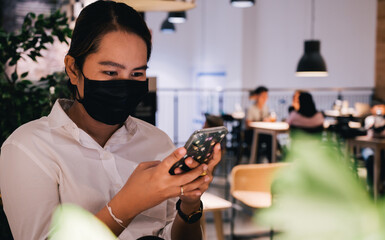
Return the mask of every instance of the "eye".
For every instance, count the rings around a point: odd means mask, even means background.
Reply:
[[[144,70],[140,71],[135,71],[130,74],[130,78],[133,80],[140,80],[142,81],[146,79],[146,71]]]
[[[117,72],[115,71],[103,71],[103,73],[109,76],[116,76],[117,74]]]
[[[134,72],[130,75],[133,77],[141,77],[145,75],[145,73],[141,72]]]

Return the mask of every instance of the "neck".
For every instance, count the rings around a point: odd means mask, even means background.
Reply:
[[[258,101],[257,102],[256,104],[259,109],[262,109],[264,105],[262,102]]]
[[[118,125],[108,125],[95,120],[87,113],[82,104],[75,100],[72,106],[66,111],[68,115],[71,119],[79,128],[83,130],[93,138],[100,146],[104,147],[104,146],[108,140],[116,130],[120,128],[121,125],[117,124]]]

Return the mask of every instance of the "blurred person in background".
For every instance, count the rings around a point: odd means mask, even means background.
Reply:
[[[252,103],[252,105],[248,108],[246,118],[246,124],[249,128],[250,122],[261,121],[270,121],[270,116],[269,109],[266,103],[268,99],[268,90],[265,86],[260,86],[255,89],[255,90],[251,92],[249,98]]]
[[[291,106],[289,106],[288,110],[289,114],[293,111],[298,111],[299,109],[300,104],[299,103],[299,97],[302,92],[305,92],[302,90],[296,90],[293,95],[292,100],[292,102]]]
[[[260,86],[250,93],[249,99],[251,100],[252,104],[247,110],[246,121],[245,141],[248,146],[251,146],[254,132],[249,123],[261,121],[267,122],[276,121],[271,116],[267,105],[268,95],[268,90],[265,86]],[[262,162],[271,161],[272,141],[272,136],[264,134],[259,134],[258,138],[257,155],[257,162]]]
[[[317,110],[311,94],[307,92],[301,92],[299,95],[299,108],[297,111],[295,110],[292,111],[286,121],[290,126],[292,128],[296,128],[311,132],[312,130],[319,131],[323,130],[323,126],[324,118],[323,114]]]
[[[374,137],[385,138],[385,120],[384,116],[385,112],[385,104],[375,104],[370,108],[371,115],[367,116],[364,121],[364,127],[367,131],[367,136]],[[373,171],[374,171],[373,167],[374,163],[374,153],[373,149],[369,148],[364,148],[361,153],[362,157],[364,161],[367,172],[367,182],[369,191],[373,191],[373,179],[374,175]],[[380,183],[379,190],[380,194],[383,194],[385,190],[385,164],[381,164],[380,177]],[[381,156],[381,162],[384,162],[385,157],[382,151]]]

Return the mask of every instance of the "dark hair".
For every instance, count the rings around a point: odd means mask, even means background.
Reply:
[[[298,111],[301,115],[308,117],[311,117],[317,113],[316,107],[311,94],[307,92],[302,92],[299,97],[299,103],[300,107]]]
[[[97,51],[101,40],[103,36],[110,32],[117,31],[123,31],[135,34],[145,41],[147,49],[147,61],[149,60],[152,48],[151,41],[151,34],[142,16],[135,10],[131,7],[123,3],[119,3],[111,1],[102,1],[102,0],[93,3],[85,7],[77,18],[71,41],[70,48],[67,54],[74,58],[76,66],[82,70],[85,59],[88,55]],[[69,86],[73,94],[76,87],[69,82]]]
[[[268,89],[267,88],[263,86],[260,86],[256,88],[252,93],[252,95],[258,95],[264,92],[268,92]]]

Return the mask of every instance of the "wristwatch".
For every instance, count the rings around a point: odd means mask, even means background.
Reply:
[[[181,201],[180,198],[176,204],[176,208],[180,217],[187,223],[191,224],[196,222],[201,218],[203,211],[203,204],[201,200],[200,202],[200,206],[199,210],[195,211],[189,215],[184,214],[181,210],[180,208],[181,202]]]

